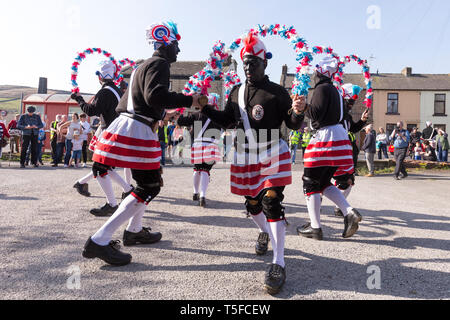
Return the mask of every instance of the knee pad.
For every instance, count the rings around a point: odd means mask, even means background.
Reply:
[[[160,193],[161,187],[159,182],[156,183],[143,185],[138,185],[133,192],[136,197],[141,201],[146,203],[147,204],[149,203]]]
[[[260,214],[263,210],[263,207],[261,203],[257,200],[255,200],[247,199],[246,204],[245,202],[246,208],[248,213],[252,215],[256,215]]]
[[[323,190],[321,190],[321,185],[319,180],[317,180],[304,176],[303,177],[303,184],[304,194],[307,195],[314,193],[319,193]]]
[[[349,174],[338,177],[336,177],[336,187],[341,190],[346,190],[355,184],[355,176],[353,175],[352,175]]]
[[[109,170],[111,170],[111,167],[95,162],[94,163],[92,169],[93,174],[96,179],[98,176],[103,177],[107,175]]]
[[[274,190],[268,190],[265,194],[262,201],[263,210],[268,220],[274,220],[276,221],[284,219],[284,208],[281,204],[284,199],[283,194]]]

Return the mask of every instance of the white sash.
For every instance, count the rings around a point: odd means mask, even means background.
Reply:
[[[119,103],[121,99],[120,95],[111,87],[107,86],[104,88],[107,89],[111,91],[116,97]]]
[[[200,132],[198,136],[195,140],[196,141],[200,141],[198,142],[202,141],[202,137],[210,123],[211,123],[211,119],[208,119],[203,127]]]
[[[248,116],[246,109],[245,99],[246,83],[243,83],[239,91],[239,105],[241,116],[244,126],[245,133],[247,138],[249,142],[249,145],[255,147],[257,146],[253,132],[251,128]]]
[[[136,70],[134,70],[130,78],[130,84],[128,88],[129,91],[127,105],[127,112],[131,114],[135,114],[134,106],[132,98],[132,93],[133,83],[134,77]]]

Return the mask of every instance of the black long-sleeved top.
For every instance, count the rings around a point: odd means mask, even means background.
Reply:
[[[177,124],[180,126],[190,127],[194,126],[194,129],[197,128],[194,124],[198,121],[198,128],[197,130],[191,130],[191,142],[193,143],[197,138],[199,134],[201,129],[203,128],[206,123],[208,119],[205,115],[200,113],[195,113],[197,114],[192,114],[188,116],[183,116],[178,119]],[[221,131],[221,126],[211,121],[206,130],[201,137],[205,137],[205,132],[207,138],[218,140],[220,139]],[[217,137],[214,133],[218,133]]]
[[[167,109],[185,107],[191,107],[193,101],[193,97],[173,92],[169,92],[170,78],[170,65],[166,58],[157,51],[154,53],[153,57],[147,60],[136,70],[133,81],[132,88],[129,86],[116,111],[119,113],[126,112],[128,103],[129,90],[132,90],[132,97],[134,105],[135,114],[151,118],[155,120],[161,120],[164,116],[164,110]]]
[[[330,78],[322,77],[315,87],[313,95],[310,102],[307,107],[306,116],[312,120],[312,127],[316,130],[329,126],[336,125],[340,122],[341,112],[341,100],[339,92],[333,85]]]
[[[348,110],[344,110],[344,118],[342,122],[341,120],[341,124],[350,132],[353,133],[357,133],[361,131],[366,125],[368,121],[359,120],[358,122],[354,122],[354,121],[351,115]]]
[[[101,121],[101,128],[106,129],[118,116],[115,110],[119,102],[115,94],[105,87],[111,87],[121,98],[122,94],[121,91],[112,81],[108,81],[103,85],[101,90],[97,93],[93,100],[92,104],[86,103],[80,95],[76,100],[84,113],[91,117],[96,116],[100,117]]]
[[[269,81],[267,75],[262,81],[256,84],[247,83],[247,86],[245,94],[246,108],[251,128],[256,130],[256,141],[260,143],[260,129],[265,129],[268,141],[272,141],[271,134],[271,129],[280,130],[283,120],[289,129],[297,130],[301,127],[304,120],[304,115],[296,115],[293,111],[291,114],[292,101],[287,91],[279,85]],[[231,128],[233,126],[239,129],[244,129],[239,106],[239,93],[241,86],[236,86],[232,91],[225,107],[225,111],[217,111],[211,106],[207,106],[203,109],[202,113],[225,129]],[[281,137],[281,131],[278,136]]]

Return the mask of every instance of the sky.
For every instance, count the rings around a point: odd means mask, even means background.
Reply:
[[[154,51],[145,40],[145,28],[155,22],[170,20],[176,22],[181,35],[179,61],[203,61],[207,59],[215,42],[219,39],[228,46],[238,37],[259,24],[283,24],[296,27],[297,33],[311,45],[331,46],[339,55],[355,54],[369,61],[372,72],[389,73],[400,73],[405,66],[413,67],[413,73],[433,73],[450,74],[450,0],[398,0],[394,1],[374,0],[311,1],[293,0],[264,1],[244,0],[211,1],[207,0],[185,1],[173,0],[155,1],[131,0],[127,1],[81,0],[17,0],[11,1],[1,0],[0,5],[0,85],[21,85],[37,87],[39,77],[48,77],[48,89],[71,90],[70,68],[78,52],[90,47],[99,47],[112,53],[117,60],[128,58],[133,60],[150,58]],[[295,53],[286,40],[271,36],[264,39],[267,48],[275,57],[269,61],[267,72],[272,81],[279,83],[283,64],[287,64],[291,73],[296,69]],[[80,67],[78,80],[81,91],[95,93],[100,88],[95,74],[102,57],[93,55],[87,58]],[[358,66],[349,65],[344,71],[354,73],[359,72]],[[237,54],[234,59],[240,62]],[[237,69],[242,70],[242,63]]]

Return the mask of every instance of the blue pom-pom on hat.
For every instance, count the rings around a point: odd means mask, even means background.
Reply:
[[[267,52],[266,55],[266,59],[269,60],[273,58],[273,54],[271,52]]]

